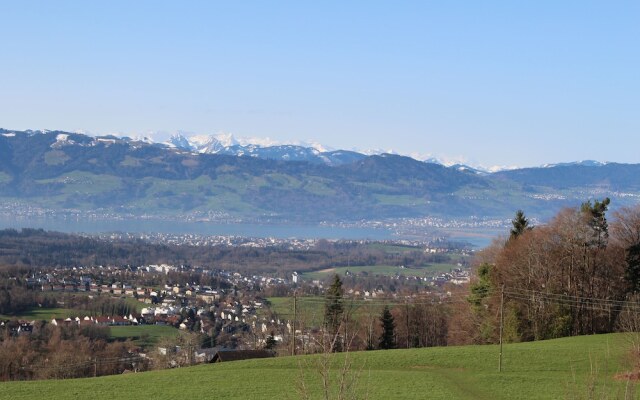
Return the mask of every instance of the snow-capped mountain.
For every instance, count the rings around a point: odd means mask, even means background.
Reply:
[[[193,146],[186,137],[179,133],[176,133],[169,138],[165,143],[167,146],[185,150],[192,151],[194,150]]]
[[[297,141],[289,143],[278,142],[269,138],[245,137],[236,137],[232,134],[226,133],[211,135],[189,135],[178,132],[172,135],[166,140],[162,142],[153,141],[154,134],[129,137],[120,135],[88,136],[83,132],[64,132],[59,134],[55,147],[59,147],[75,144],[87,146],[93,145],[91,139],[96,142],[110,143],[117,139],[129,142],[139,142],[193,153],[206,154],[219,154],[285,161],[300,161],[331,166],[343,165],[361,160],[369,156],[385,154],[403,155],[425,163],[438,165],[478,175],[485,175],[522,169],[522,167],[498,165],[488,167],[466,162],[460,156],[447,159],[436,157],[428,153],[413,153],[406,155],[389,149],[357,150],[334,150],[315,142],[305,142]],[[582,167],[602,167],[611,163],[592,160],[583,161],[554,163],[529,168]],[[22,133],[29,135],[48,134],[51,130],[27,130]],[[16,134],[11,131],[4,131],[3,136],[8,137]],[[82,135],[87,138],[77,142]],[[75,135],[72,140],[69,135]]]
[[[188,138],[189,147],[199,153],[210,154],[214,154],[218,153],[225,148],[234,145],[238,143],[231,137],[224,138],[220,138],[220,139],[215,136],[210,136],[199,135]]]
[[[357,152],[345,151],[329,151],[323,146],[317,143],[281,144],[270,139],[252,138],[237,138],[230,134],[206,135],[195,135],[188,137],[178,133],[173,135],[163,144],[168,147],[201,154],[218,154],[255,157],[256,158],[289,161],[304,161],[316,164],[323,164],[334,166],[352,162],[367,157]]]
[[[490,173],[486,171],[485,170],[472,167],[462,164],[455,164],[450,166],[450,168],[453,168],[461,172],[467,172],[472,173],[478,175],[487,175]]]
[[[294,146],[314,149],[318,152],[326,152],[330,150],[318,143],[308,143],[302,142],[284,143],[278,142],[269,138],[258,138],[254,137],[246,138],[237,138],[231,134],[201,135],[193,135],[188,137],[180,133],[171,136],[169,140],[164,143],[172,147],[193,151],[206,154],[215,154],[227,149],[234,147],[253,148],[262,148],[284,146]]]
[[[488,167],[473,165],[458,161],[461,157],[454,159],[442,159],[423,153],[402,154],[390,149],[348,150],[335,150],[316,142],[310,142],[296,141],[289,143],[278,142],[269,138],[247,137],[236,137],[232,134],[224,133],[212,135],[189,135],[178,132],[170,136],[167,140],[157,143],[153,142],[153,133],[146,136],[136,136],[132,138],[121,136],[122,140],[135,141],[158,145],[189,152],[203,154],[220,154],[286,161],[305,161],[314,164],[323,164],[331,166],[337,166],[360,160],[368,156],[386,154],[404,155],[426,163],[435,164],[471,173],[482,175],[519,168],[515,166],[498,166]],[[582,162],[547,165],[543,167],[571,165],[586,165],[587,161]],[[49,132],[48,131],[26,131],[32,134]],[[589,161],[595,165],[599,162]]]

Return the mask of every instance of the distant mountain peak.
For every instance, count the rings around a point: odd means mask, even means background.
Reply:
[[[232,134],[224,133],[209,135],[187,135],[179,132],[172,135],[162,144],[170,148],[201,154],[220,154],[289,161],[305,161],[314,164],[325,164],[331,166],[340,165],[358,160],[367,156],[359,153],[348,151],[335,152],[315,142],[310,143],[302,142],[289,143],[285,144],[275,141],[269,138],[236,137]]]
[[[609,162],[604,162],[593,160],[583,160],[581,161],[569,162],[549,164],[545,164],[540,167],[545,168],[562,167],[575,166],[598,167],[600,167],[609,164]]]
[[[138,135],[131,138],[131,140],[138,142],[144,142],[142,143],[152,144],[156,142],[151,138],[148,136],[142,135]]]
[[[180,133],[174,133],[164,144],[170,147],[177,148],[183,150],[191,151],[194,150],[190,142],[185,136]]]

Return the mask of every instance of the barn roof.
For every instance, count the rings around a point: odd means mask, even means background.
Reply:
[[[214,356],[211,361],[212,363],[219,362],[224,362],[242,360],[274,357],[275,355],[273,352],[265,350],[219,350]]]

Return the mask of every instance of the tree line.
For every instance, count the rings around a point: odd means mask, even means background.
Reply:
[[[470,333],[469,341],[475,343],[496,342],[499,329],[499,310],[503,310],[505,339],[511,341],[539,340],[567,336],[611,332],[619,330],[628,309],[634,305],[628,301],[640,292],[640,206],[617,210],[610,222],[607,217],[610,200],[606,199],[585,202],[581,206],[562,210],[546,225],[532,227],[523,212],[519,211],[513,221],[513,227],[507,240],[497,240],[480,254],[476,274],[476,281],[470,286],[469,305],[455,321],[457,326]]]
[[[33,328],[33,332],[28,335],[12,336],[8,328],[0,329],[0,381],[13,380],[54,379],[76,378],[116,374],[121,373],[126,370],[143,370],[148,368],[147,363],[136,352],[131,342],[109,342],[109,328],[90,325],[82,326],[55,326],[39,320]]]
[[[498,239],[477,255],[475,263],[475,278],[468,287],[449,287],[447,297],[418,297],[414,295],[369,302],[342,298],[342,282],[337,275],[325,295],[324,331],[331,336],[346,338],[351,333],[346,349],[342,338],[333,347],[333,351],[385,348],[497,343],[499,339],[501,319],[503,339],[508,342],[539,340],[569,336],[623,331],[638,325],[640,310],[636,300],[640,297],[640,206],[619,209],[609,218],[610,199],[587,201],[578,207],[563,209],[545,225],[531,226],[524,212],[517,212],[507,237]]]
[[[297,300],[302,312],[298,311],[293,317],[298,329],[306,330],[311,337],[306,344],[296,340],[296,348],[305,353],[333,352],[420,347],[443,346],[447,344],[449,306],[439,301],[437,296],[428,295],[408,301],[395,299],[390,297],[371,300],[355,299],[344,296],[343,281],[336,273],[322,299],[316,298],[301,298]],[[308,313],[315,313],[314,305],[323,307],[318,327],[313,321],[314,317]]]

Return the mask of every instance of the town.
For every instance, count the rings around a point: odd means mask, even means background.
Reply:
[[[128,350],[132,352],[122,359],[131,358],[138,368],[167,368],[193,363],[211,361],[218,350],[267,350],[282,354],[313,352],[314,339],[320,332],[325,291],[338,272],[344,286],[344,300],[351,303],[355,314],[363,318],[363,310],[393,302],[417,305],[446,303],[452,294],[451,288],[469,283],[470,273],[468,261],[471,251],[440,243],[438,247],[420,242],[400,241],[335,241],[332,246],[384,249],[397,258],[403,251],[443,260],[442,267],[375,266],[362,267],[355,256],[352,264],[314,270],[285,272],[265,269],[270,272],[222,269],[201,265],[159,263],[142,265],[81,265],[32,268],[18,267],[3,272],[7,288],[13,297],[0,303],[0,328],[6,335],[18,337],[32,335],[46,324],[64,329],[103,328],[109,330],[105,337],[109,341],[129,340],[133,344],[145,342]],[[196,235],[145,235],[144,240],[151,246],[250,248],[277,248],[304,253],[315,251],[320,244],[315,240],[252,239],[237,237],[203,237]],[[121,234],[106,234],[95,240],[108,243],[119,243],[141,239],[139,235]],[[153,335],[162,331],[161,337],[141,342],[141,338]],[[366,338],[352,344],[354,349],[365,345]],[[188,337],[192,338],[189,346],[181,345]]]

